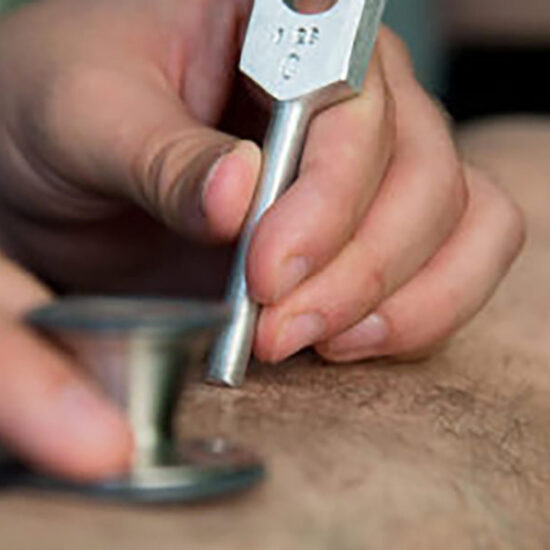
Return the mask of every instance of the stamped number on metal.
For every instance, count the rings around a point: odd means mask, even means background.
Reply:
[[[314,25],[310,26],[300,26],[290,30],[283,27],[277,27],[272,33],[273,41],[276,45],[286,46],[290,46],[290,52],[285,54],[280,65],[280,73],[283,79],[288,81],[295,77],[299,70],[304,49],[313,47],[319,42],[321,35],[319,28]]]

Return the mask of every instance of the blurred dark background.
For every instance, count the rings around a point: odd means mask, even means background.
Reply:
[[[440,98],[457,121],[466,121],[474,118],[515,113],[529,113],[550,114],[550,79],[547,74],[550,68],[550,0],[388,0],[386,22],[404,38],[411,49],[419,77],[427,89]],[[28,0],[0,0],[0,8],[15,7]]]
[[[442,99],[456,121],[467,121],[473,118],[520,113],[550,114],[550,79],[548,75],[550,64],[550,0],[428,0],[389,0],[386,21],[403,36],[411,48],[419,77],[427,88]]]

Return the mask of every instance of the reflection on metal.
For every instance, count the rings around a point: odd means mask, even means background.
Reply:
[[[131,469],[126,476],[92,484],[75,484],[34,473],[15,465],[10,472],[11,482],[41,488],[73,491],[115,499],[148,502],[183,501],[210,497],[247,488],[262,477],[263,469],[258,459],[248,452],[220,439],[176,441],[172,425],[173,414],[190,366],[189,343],[201,333],[212,332],[226,320],[227,312],[224,305],[141,298],[137,299],[115,298],[73,298],[60,301],[31,313],[28,317],[29,324],[72,354],[101,385],[110,397],[125,411],[134,435],[136,446]]]
[[[275,101],[271,123],[264,144],[264,163],[255,198],[242,233],[227,291],[227,300],[231,309],[231,320],[214,347],[206,380],[212,383],[228,386],[238,386],[243,382],[251,353],[258,308],[249,296],[246,279],[246,261],[252,236],[260,219],[290,184],[296,174],[309,124],[315,114],[331,105],[359,94],[362,88],[386,0],[339,0],[327,10],[320,13],[308,14],[300,13],[291,8],[289,0],[255,0],[241,59],[241,70]]]

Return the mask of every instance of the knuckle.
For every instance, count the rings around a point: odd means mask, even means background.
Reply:
[[[522,211],[519,207],[507,193],[500,192],[500,203],[499,207],[503,239],[507,245],[510,257],[512,258],[516,256],[522,248],[527,238],[526,224],[524,215]]]
[[[390,151],[393,150],[397,136],[397,110],[395,98],[388,85],[386,84],[387,93],[385,95],[384,107],[383,112],[383,116],[381,123],[384,131],[385,143],[390,147]]]
[[[391,50],[402,62],[409,71],[414,71],[414,66],[409,48],[404,40],[387,26],[382,26],[379,33],[379,41],[382,51],[386,50]]]
[[[378,149],[380,154],[386,157],[390,156],[394,150],[397,133],[397,125],[396,102],[393,94],[386,80],[384,78],[375,89],[374,92],[368,93],[362,96],[363,103],[367,104],[363,110],[361,124],[363,133],[365,127],[372,129],[372,136],[377,138],[373,144]]]
[[[137,150],[136,156],[132,163],[132,171],[135,176],[135,190],[141,203],[148,209],[152,209],[156,211],[166,212],[165,204],[173,192],[176,180],[173,164],[171,161],[177,140],[167,139],[162,135],[152,134]]]
[[[185,136],[182,131],[171,132],[161,127],[143,141],[142,145],[137,147],[135,155],[131,162],[132,181],[131,192],[142,206],[156,217],[160,217],[167,224],[175,228],[180,228],[183,222],[189,222],[190,227],[193,220],[188,219],[183,214],[183,207],[188,205],[191,212],[191,206],[184,201],[184,196],[193,196],[198,190],[203,174],[200,168],[209,166],[208,160],[214,155],[209,151],[195,150],[195,140],[190,136]]]
[[[447,189],[448,211],[453,212],[452,222],[455,222],[462,218],[467,209],[469,198],[469,193],[462,163],[457,157],[452,157],[448,163],[447,173],[443,178],[446,183]]]
[[[368,73],[366,78],[363,92],[359,98],[368,108],[364,110],[364,116],[370,119],[374,117],[383,118],[386,111],[387,103],[387,99],[390,94],[390,89],[381,66],[379,63],[373,63]]]
[[[495,178],[484,172],[472,169],[476,182],[484,188],[488,192],[487,203],[487,207],[498,225],[500,238],[505,252],[505,261],[508,263],[517,255],[525,243],[527,236],[527,226],[524,214],[519,206],[507,191],[500,186]]]
[[[527,226],[524,213],[516,203],[510,200],[509,227],[510,234],[513,238],[514,247],[513,248],[514,254],[517,254],[523,247],[527,239]]]
[[[462,163],[460,163],[457,172],[457,176],[455,180],[454,196],[453,198],[454,202],[457,206],[461,214],[462,214],[466,211],[469,200],[469,190],[466,181],[464,170]]]
[[[454,227],[464,215],[467,209],[470,195],[464,171],[464,166],[454,151],[445,152],[436,164],[429,164],[424,162],[416,167],[415,180],[428,188],[433,195],[433,200],[440,205],[440,211],[444,217],[444,226]]]
[[[386,278],[385,270],[381,264],[379,264],[372,267],[367,278],[366,290],[370,290],[371,294],[379,300],[384,297],[387,293],[387,276]]]
[[[361,283],[361,287],[362,291],[359,299],[364,302],[361,309],[369,309],[380,303],[385,296],[387,296],[390,289],[390,282],[386,267],[383,261],[375,254],[371,254],[371,257],[368,262],[368,268],[364,271]]]

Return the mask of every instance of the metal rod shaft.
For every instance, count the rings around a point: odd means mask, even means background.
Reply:
[[[230,306],[230,321],[215,344],[210,360],[206,381],[216,384],[234,387],[242,384],[251,355],[255,329],[259,308],[249,296],[246,278],[246,265],[250,243],[256,226],[264,214],[292,182],[296,174],[310,120],[313,114],[312,104],[306,100],[276,102],[264,145],[264,159],[260,180],[253,203],[244,227],[236,254],[227,291],[227,300]]]

